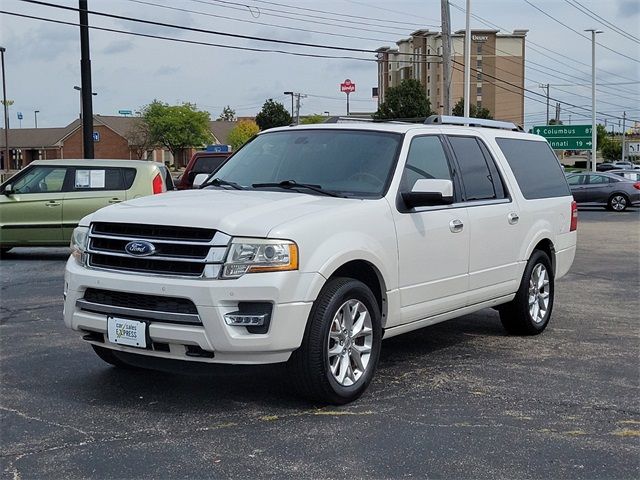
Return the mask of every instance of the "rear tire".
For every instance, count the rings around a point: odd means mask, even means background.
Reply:
[[[622,212],[626,210],[629,204],[629,199],[623,194],[613,194],[609,199],[607,203],[607,209],[618,212]]]
[[[289,375],[296,390],[302,395],[314,401],[339,405],[356,400],[366,390],[372,379],[378,362],[381,345],[382,332],[379,307],[371,290],[362,282],[349,278],[333,278],[328,281],[320,293],[311,310],[301,347],[292,354],[288,364]]]
[[[516,297],[510,302],[500,307],[499,311],[502,324],[508,333],[516,335],[536,335],[544,331],[549,321],[552,312],[554,300],[554,276],[551,262],[547,254],[540,250],[535,250],[527,263]]]
[[[121,360],[113,350],[91,344],[93,349],[100,359],[109,364],[118,368],[130,369],[135,368],[131,365]]]

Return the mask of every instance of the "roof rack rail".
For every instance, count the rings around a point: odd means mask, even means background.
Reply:
[[[522,132],[524,131],[522,127],[511,122],[482,119],[467,117],[436,115],[432,115],[423,122],[426,124],[457,125],[491,128]]]

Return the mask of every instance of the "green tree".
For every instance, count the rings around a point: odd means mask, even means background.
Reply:
[[[216,120],[219,121],[235,121],[236,119],[236,113],[234,109],[232,109],[228,104],[223,110],[222,112]]]
[[[228,136],[228,141],[234,151],[238,149],[251,138],[259,132],[260,130],[257,124],[253,121],[248,120],[244,120],[239,122],[230,132]]]
[[[599,151],[604,144],[605,144],[608,137],[608,133],[605,128],[604,125],[598,124],[597,127],[597,147]]]
[[[606,137],[601,145],[599,142],[601,152],[603,157],[607,160],[620,160],[622,156],[622,146],[620,141]]]
[[[276,127],[290,125],[292,121],[291,116],[286,109],[283,104],[272,99],[268,99],[264,104],[261,110],[256,117],[255,121],[261,130],[265,130]]]
[[[471,118],[493,119],[490,110],[484,107],[479,108],[474,104],[470,104],[469,114]],[[464,116],[464,100],[462,97],[456,104],[451,112],[455,116]]]
[[[136,156],[137,159],[147,159],[149,152],[153,150],[154,145],[153,145],[148,124],[141,118],[136,118],[132,123],[125,135],[131,149]]]
[[[151,104],[144,107],[142,111],[142,117],[148,126],[151,143],[163,145],[172,153],[177,163],[182,165],[186,163],[184,153],[187,148],[196,147],[201,147],[212,141],[213,137],[209,126],[210,118],[209,112],[198,110],[194,104],[186,103],[179,105],[169,105],[155,99]]]
[[[373,116],[377,119],[386,119],[417,118],[426,117],[432,114],[430,102],[426,95],[423,87],[419,81],[415,79],[405,79],[397,87],[389,87],[385,95],[385,100],[379,107],[377,111]]]
[[[314,115],[309,115],[304,117],[300,119],[300,123],[303,124],[315,124],[322,123],[328,118],[323,115],[317,114],[312,114]]]

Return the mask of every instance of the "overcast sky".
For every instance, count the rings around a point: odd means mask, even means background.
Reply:
[[[323,59],[196,45],[95,30],[90,35],[95,114],[114,115],[121,109],[136,111],[156,98],[171,103],[190,101],[217,117],[225,105],[231,105],[241,117],[255,115],[266,98],[275,98],[290,108],[290,99],[282,93],[291,90],[309,95],[303,101],[301,113],[345,114],[345,96],[339,92],[339,83],[348,77],[358,86],[351,98],[351,111],[375,111],[377,102],[371,98],[371,88],[377,85],[376,62],[345,59]],[[90,10],[191,27],[273,39],[374,50],[381,46],[395,46],[395,42],[421,27],[439,31],[440,0],[118,0],[88,0]],[[34,110],[38,110],[39,127],[64,126],[78,116],[79,96],[72,86],[80,84],[80,62],[79,31],[77,27],[0,14],[0,44],[6,48],[7,98],[14,100],[10,113],[10,127],[18,127],[17,112],[23,112],[22,127],[34,126]],[[551,19],[522,0],[472,0],[472,13],[510,32],[514,29],[528,29],[526,87],[542,95],[539,83],[551,83],[551,96],[577,106],[590,107],[591,42]],[[629,117],[640,120],[640,42],[628,37],[640,37],[640,0],[578,0],[578,4],[588,8],[627,34],[619,34],[610,26],[591,19],[566,0],[528,0],[536,6],[578,32],[595,27],[604,31],[597,40],[620,55],[597,46],[598,82],[602,82],[597,111],[619,117],[625,108]],[[372,54],[329,50],[277,44],[146,25],[118,19],[90,16],[90,25],[135,32],[227,45],[305,53],[374,59]],[[15,0],[0,0],[1,10],[77,23],[77,13]],[[525,112],[527,126],[545,121],[545,100],[529,91]],[[463,0],[452,0],[452,30],[464,29]],[[575,107],[565,107],[572,111],[571,123],[587,123],[589,112]],[[77,0],[45,0],[53,4],[77,7]],[[471,28],[490,28],[476,18]],[[564,111],[561,119],[568,121],[569,111]]]

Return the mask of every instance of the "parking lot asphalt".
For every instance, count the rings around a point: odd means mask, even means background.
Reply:
[[[580,211],[579,242],[575,263],[569,275],[557,282],[554,313],[547,331],[536,337],[512,337],[505,334],[495,311],[487,310],[384,341],[378,372],[369,390],[359,401],[343,407],[323,407],[300,400],[289,392],[285,370],[279,366],[239,371],[225,368],[191,374],[115,369],[102,362],[75,332],[68,331],[62,323],[62,285],[66,249],[17,249],[1,261],[0,372],[0,433],[2,478],[206,478],[218,477],[383,478],[416,477],[441,478],[640,478],[640,216],[637,209],[619,214],[593,209]]]

